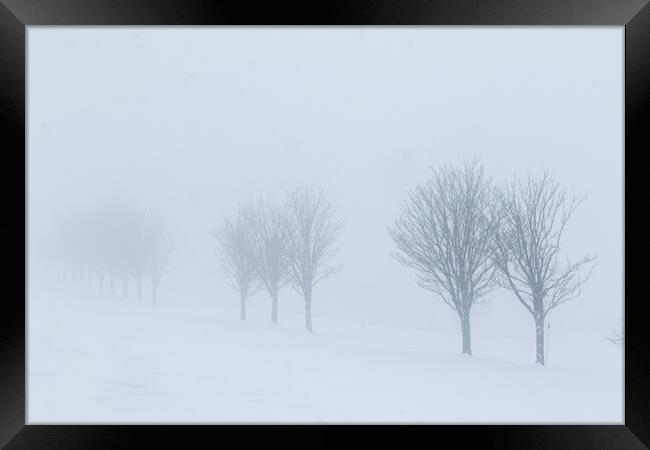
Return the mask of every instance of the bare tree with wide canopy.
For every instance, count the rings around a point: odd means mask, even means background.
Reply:
[[[418,285],[435,293],[459,315],[462,337],[462,353],[471,354],[471,335],[470,314],[472,306],[494,287],[494,266],[491,256],[496,222],[492,209],[493,190],[482,164],[475,159],[457,167],[447,165],[434,171],[428,181],[409,192],[408,197],[402,204],[400,216],[388,231],[398,250],[391,255],[403,265],[416,271]]]
[[[332,204],[328,199],[324,190],[306,186],[296,186],[287,192],[286,206],[287,222],[290,233],[288,241],[288,275],[291,286],[303,297],[305,304],[305,316],[306,330],[312,332],[312,320],[311,313],[313,288],[318,282],[340,270],[341,266],[332,266],[330,262],[338,250],[334,245],[342,231],[342,223],[334,219],[334,209]]]
[[[271,298],[272,304],[271,320],[273,324],[278,324],[278,298],[280,289],[288,280],[288,257],[287,252],[288,248],[289,230],[284,209],[267,199],[259,199],[256,204],[252,219],[254,224],[254,230],[256,249],[256,267],[257,275],[263,286]]]
[[[544,326],[548,313],[562,304],[579,296],[582,286],[588,279],[594,267],[595,256],[586,256],[572,264],[564,256],[560,243],[566,224],[584,198],[567,194],[567,190],[548,171],[538,175],[529,174],[522,179],[516,177],[499,190],[497,206],[500,214],[500,225],[496,234],[494,260],[500,275],[498,279],[500,285],[512,291],[517,299],[534,318],[536,333],[536,364],[545,365]],[[583,269],[589,269],[584,276]]]
[[[260,286],[257,276],[258,263],[257,256],[257,248],[255,240],[254,217],[255,211],[252,205],[248,204],[239,206],[234,218],[224,218],[223,223],[213,231],[209,232],[216,238],[218,245],[218,250],[217,254],[221,262],[226,278],[233,288],[239,292],[240,298],[240,320],[246,320],[246,300],[258,290]]]

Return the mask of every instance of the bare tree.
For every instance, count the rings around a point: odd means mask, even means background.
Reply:
[[[230,284],[240,293],[240,320],[246,320],[246,299],[260,288],[257,277],[258,264],[256,251],[257,251],[253,218],[255,212],[250,204],[246,205],[240,205],[234,218],[225,218],[222,224],[210,233],[218,240],[218,254],[226,277]]]
[[[287,222],[290,232],[287,249],[289,283],[303,297],[305,304],[305,313],[306,329],[311,332],[312,328],[311,308],[313,287],[321,280],[339,271],[342,267],[329,265],[330,261],[336,254],[338,250],[334,245],[342,231],[342,224],[334,219],[334,209],[325,192],[322,190],[306,186],[296,186],[287,192],[286,206]]]
[[[162,220],[155,211],[148,211],[138,205],[131,224],[131,241],[125,250],[129,253],[129,272],[135,280],[136,286],[136,293],[138,301],[143,301],[143,285],[146,276],[155,272],[156,261],[161,267],[158,281],[167,265],[166,259],[173,249],[171,244],[176,244]],[[152,277],[152,295],[154,282]],[[171,242],[164,242],[166,240]]]
[[[149,213],[150,247],[147,269],[147,273],[151,281],[152,289],[152,301],[155,306],[157,302],[159,285],[163,276],[169,269],[172,255],[178,250],[181,242],[179,236],[170,228],[168,222],[158,213],[153,211]]]
[[[253,218],[256,247],[256,258],[257,262],[256,269],[258,278],[272,299],[272,310],[271,319],[273,324],[278,324],[278,297],[281,287],[287,282],[288,270],[287,243],[289,236],[289,231],[284,210],[279,206],[274,204],[267,200],[259,200],[256,205]]]
[[[514,178],[499,191],[497,206],[500,213],[500,225],[496,234],[494,260],[500,274],[498,278],[500,284],[513,292],[518,300],[534,318],[536,333],[536,363],[545,365],[544,350],[544,323],[549,312],[560,305],[578,296],[582,286],[588,279],[594,266],[595,256],[587,256],[574,263],[563,261],[560,243],[566,224],[584,197],[568,196],[566,188],[562,187],[547,171],[538,176],[530,174],[524,179]],[[581,275],[584,268],[590,268],[585,276]]]
[[[134,202],[131,202],[124,205],[121,215],[122,233],[119,248],[120,270],[123,286],[124,297],[127,296],[129,278],[133,277],[135,281],[138,302],[142,300],[142,288],[143,280],[149,266],[152,254],[154,241],[156,237],[153,228],[155,223],[149,220],[145,209],[140,205]]]
[[[472,306],[494,287],[494,266],[491,258],[494,232],[496,221],[492,214],[492,194],[491,183],[486,175],[482,164],[476,159],[458,168],[447,165],[438,170],[433,170],[433,174],[426,184],[418,186],[411,191],[401,207],[401,214],[388,233],[399,250],[391,255],[403,265],[416,271],[418,285],[435,293],[458,314],[461,323],[462,341],[462,353],[471,354],[471,337],[470,314]]]

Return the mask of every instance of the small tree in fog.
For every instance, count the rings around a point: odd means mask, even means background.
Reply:
[[[144,211],[139,206],[132,202],[125,202],[115,219],[119,230],[118,239],[118,249],[119,271],[122,282],[123,290],[123,297],[128,297],[129,278],[134,278],[137,285],[140,274],[144,275],[146,268],[146,262],[148,255],[148,248],[142,247],[146,240],[145,221]],[[141,295],[141,288],[138,294]]]
[[[280,289],[287,281],[288,269],[287,244],[289,233],[286,217],[282,208],[268,201],[260,200],[256,205],[253,218],[256,249],[256,271],[259,279],[271,298],[272,304],[272,312],[271,319],[273,324],[278,324],[278,297]]]
[[[115,293],[115,280],[119,278],[122,282],[122,294],[125,298],[128,293],[128,280],[131,275],[132,266],[133,248],[137,243],[133,233],[135,220],[138,216],[132,204],[126,199],[119,196],[111,196],[101,200],[95,209],[89,213],[95,216],[98,224],[96,237],[100,240],[96,249],[100,262],[99,267],[108,274],[111,295]],[[98,284],[102,286],[103,280]]]
[[[311,332],[312,328],[311,308],[313,287],[321,280],[339,271],[340,267],[330,266],[330,261],[336,254],[338,249],[334,247],[335,242],[342,232],[342,224],[334,219],[334,209],[325,192],[320,190],[309,187],[297,186],[287,192],[286,204],[287,224],[290,231],[287,250],[289,283],[303,297],[305,304],[305,311],[306,329]]]
[[[549,312],[560,305],[578,296],[582,286],[587,280],[594,266],[595,257],[587,256],[574,263],[563,261],[560,243],[567,222],[583,199],[573,195],[568,197],[566,188],[562,187],[554,177],[547,172],[537,176],[529,174],[525,179],[514,178],[498,192],[498,209],[500,213],[500,225],[497,232],[494,261],[499,270],[499,281],[502,286],[512,291],[517,299],[534,318],[536,333],[536,363],[545,365],[544,350],[544,323]],[[584,276],[584,269],[589,269]]]
[[[155,213],[146,211],[142,208],[138,208],[132,222],[130,234],[131,234],[131,245],[126,249],[129,253],[129,271],[136,283],[136,294],[138,301],[142,301],[143,295],[143,286],[145,277],[156,272],[155,268],[157,253],[161,251],[159,248],[161,239],[159,235],[165,233],[164,229],[165,225],[157,223],[162,221],[161,217],[156,217]],[[157,276],[162,277],[163,268]],[[152,277],[152,288],[154,283]],[[170,254],[172,249],[168,249]]]
[[[462,336],[462,353],[471,354],[471,338],[470,315],[472,306],[484,295],[494,287],[494,267],[491,257],[495,224],[492,212],[492,188],[481,163],[474,159],[459,168],[448,166],[435,170],[426,184],[418,186],[410,192],[401,207],[401,214],[388,233],[399,250],[391,254],[398,262],[416,271],[418,285],[436,294],[457,313],[460,320]]]
[[[246,320],[246,299],[259,289],[257,274],[258,265],[257,254],[257,247],[255,237],[255,223],[253,219],[255,211],[250,204],[245,206],[240,206],[234,218],[224,218],[223,223],[210,233],[216,238],[218,245],[217,254],[221,262],[227,280],[240,294],[240,320]]]
[[[157,303],[158,291],[161,280],[170,267],[171,260],[173,255],[178,249],[180,245],[180,239],[161,215],[155,212],[151,212],[148,217],[149,223],[148,229],[150,234],[147,247],[148,253],[147,274],[151,280],[152,292],[152,301],[155,306]]]
[[[625,344],[624,343],[624,326],[622,325],[620,331],[614,331],[610,337],[607,339],[614,344],[621,345]]]

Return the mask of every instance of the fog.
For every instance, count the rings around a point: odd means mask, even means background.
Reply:
[[[343,270],[322,281],[314,290],[313,309],[315,331],[322,320],[334,320],[358,326],[373,324],[408,330],[431,330],[459,334],[458,316],[432,293],[417,286],[414,272],[401,266],[388,254],[395,249],[386,228],[394,222],[408,190],[426,181],[433,168],[479,157],[496,185],[513,176],[549,169],[565,186],[587,196],[567,225],[562,244],[570,260],[597,253],[598,264],[579,298],[552,311],[548,319],[557,334],[587,333],[602,341],[620,327],[623,310],[623,28],[312,27],[88,28],[28,27],[28,206],[30,289],[47,288],[50,278],[40,277],[36,266],[49,267],[42,250],[57,218],[74,208],[83,208],[116,193],[147,205],[157,205],[184,238],[173,268],[160,285],[160,306],[191,308],[218,305],[238,320],[238,294],[224,280],[211,231],[244,200],[259,194],[281,199],[286,188],[305,183],[325,189],[344,228],[335,261]],[[509,290],[496,289],[472,310],[472,328],[479,334],[524,340],[533,349],[533,321]],[[303,312],[302,299],[287,286],[280,292],[279,315]],[[269,298],[263,291],[251,298],[251,305],[270,313]]]
[[[551,319],[557,326],[602,331],[618,326],[622,309],[622,30],[614,28],[575,29],[349,28],[224,28],[127,28],[63,29],[35,27],[29,30],[29,113],[28,190],[30,237],[46,231],[53,214],[69,206],[91,202],[113,191],[160,205],[182,230],[187,243],[177,275],[184,302],[201,301],[228,302],[233,293],[222,282],[209,231],[244,199],[257,193],[277,195],[295,182],[309,182],[327,188],[346,229],[339,244],[343,272],[323,285],[314,306],[319,314],[339,316],[343,319],[395,321],[402,325],[457,327],[452,311],[414,284],[414,276],[389,258],[392,245],[386,233],[407,190],[427,179],[430,167],[478,155],[497,183],[515,173],[548,168],[565,184],[589,196],[568,226],[565,243],[568,255],[599,254],[599,267],[578,301],[555,312]],[[476,309],[475,326],[509,334],[529,327],[523,310],[507,292],[495,291],[487,305]],[[283,308],[302,304],[286,301]]]

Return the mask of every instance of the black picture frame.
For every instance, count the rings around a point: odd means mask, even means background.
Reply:
[[[625,253],[625,425],[435,425],[410,429],[402,436],[388,436],[387,431],[404,427],[376,427],[367,434],[387,444],[389,438],[402,445],[413,441],[416,435],[428,445],[435,445],[453,439],[455,449],[470,445],[499,449],[641,449],[650,447],[650,330],[646,325],[649,309],[640,281],[645,264],[633,264],[633,257],[645,241],[640,229],[644,224],[641,215],[644,189],[644,166],[639,163],[644,150],[650,149],[648,113],[650,104],[650,7],[647,0],[491,0],[346,0],[299,3],[187,0],[104,1],[100,0],[0,0],[0,107],[3,166],[2,174],[3,210],[2,230],[5,267],[0,326],[0,444],[9,448],[116,448],[158,447],[191,448],[187,441],[199,439],[207,443],[225,443],[226,436],[248,443],[251,437],[274,444],[334,445],[343,441],[329,433],[337,427],[307,426],[295,427],[258,425],[247,428],[216,426],[66,426],[25,425],[25,369],[26,231],[26,188],[25,77],[26,27],[33,25],[478,25],[573,25],[584,26],[609,25],[625,27],[625,218],[625,241],[633,242],[632,250]],[[302,431],[305,437],[278,440],[273,434],[282,428],[291,433]]]

